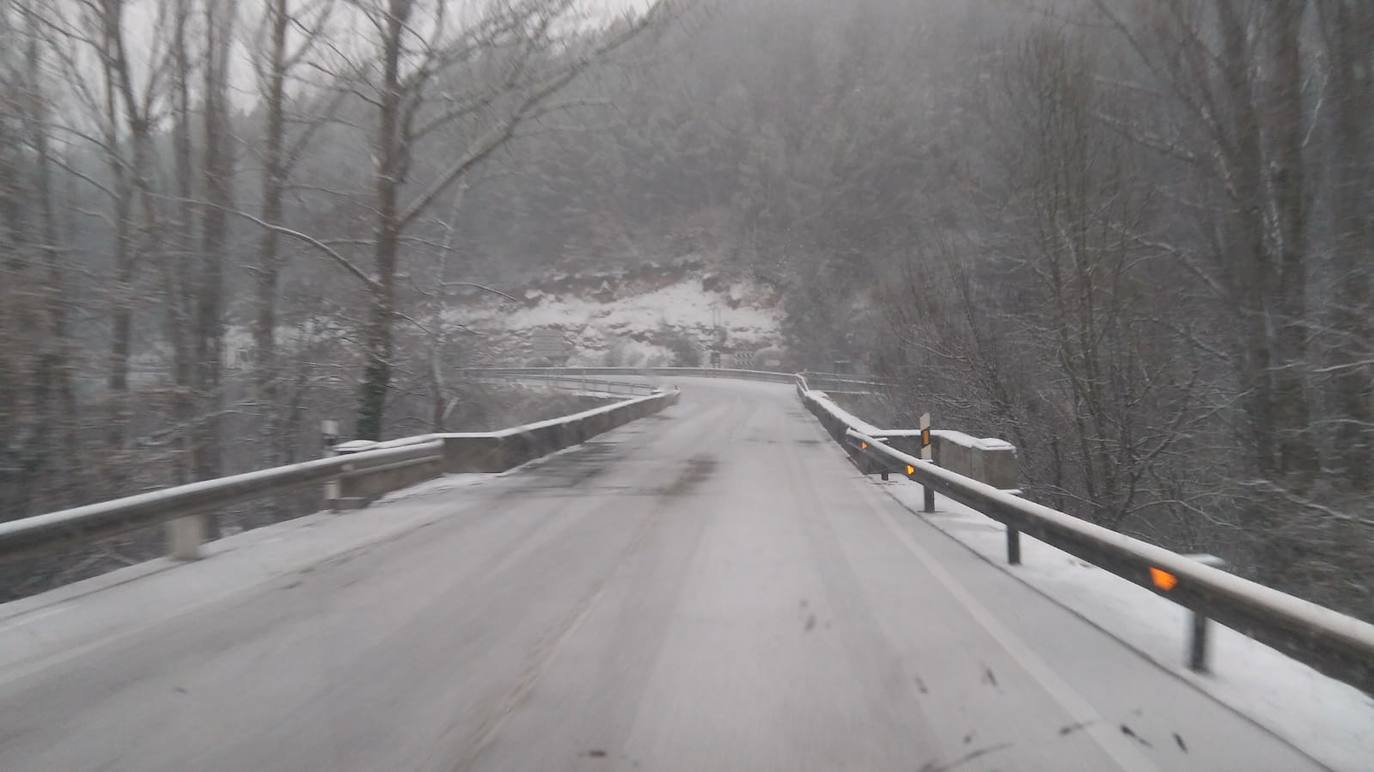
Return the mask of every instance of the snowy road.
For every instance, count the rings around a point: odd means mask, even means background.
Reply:
[[[0,619],[0,769],[427,769],[909,770],[1308,769],[1312,761],[909,514],[862,479],[785,386],[684,380],[681,404],[515,473],[261,536],[259,544]],[[323,560],[293,546],[338,530],[378,528],[370,544]],[[217,596],[188,606],[182,597],[213,577]]]

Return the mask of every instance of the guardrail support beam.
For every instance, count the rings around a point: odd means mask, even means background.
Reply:
[[[1210,673],[1208,658],[1208,642],[1209,618],[1193,610],[1190,615],[1190,636],[1188,666],[1190,670],[1200,673]]]
[[[205,514],[196,514],[168,521],[165,529],[169,555],[172,559],[186,561],[196,560],[201,557],[200,548],[204,541],[205,529]]]
[[[1188,661],[1189,670],[1204,674],[1210,672],[1208,643],[1210,620],[1207,616],[1196,611],[1190,611]],[[1227,565],[1223,558],[1209,554],[1201,553],[1185,555],[1207,566],[1223,570]]]

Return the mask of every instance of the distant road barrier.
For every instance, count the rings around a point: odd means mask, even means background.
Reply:
[[[1008,561],[1020,562],[1019,536],[1022,532],[1153,592],[1194,612],[1188,662],[1195,670],[1206,670],[1205,619],[1212,618],[1327,675],[1374,695],[1374,625],[1213,567],[1211,557],[1182,555],[1019,497],[999,471],[996,480],[980,481],[898,449],[885,435],[911,435],[913,431],[880,430],[844,412],[798,376],[797,391],[800,399],[867,472],[890,469],[1006,525]],[[991,443],[948,432],[932,432],[976,451],[996,455],[1001,449]]]
[[[491,367],[465,368],[458,371],[459,375],[503,374],[512,375],[576,376],[651,377],[694,377],[740,379],[792,384],[796,376],[792,373],[773,371],[694,367],[514,367],[495,366]]]
[[[580,394],[622,396],[641,396],[653,393],[656,388],[651,384],[622,380],[608,380],[572,375],[541,373],[511,373],[467,370],[460,373],[460,379],[471,382],[513,384],[541,387]]]
[[[460,369],[457,374],[468,377],[495,376],[535,376],[553,379],[576,376],[647,377],[696,377],[762,381],[794,385],[799,377],[804,377],[814,388],[838,392],[869,392],[886,390],[894,386],[891,382],[842,374],[805,372],[800,373],[730,368],[690,367],[546,367],[493,366]]]
[[[676,403],[679,393],[674,389],[641,396],[567,416],[493,432],[432,434],[376,443],[344,443],[341,455],[183,485],[22,519],[0,523],[0,560],[68,547],[158,523],[168,523],[169,555],[179,559],[196,559],[203,539],[203,512],[262,498],[314,484],[329,484],[337,495],[331,497],[335,508],[361,506],[380,495],[447,472],[499,472],[554,451],[574,445],[603,432]]]

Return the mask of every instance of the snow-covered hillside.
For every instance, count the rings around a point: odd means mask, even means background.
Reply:
[[[448,312],[448,321],[468,326],[484,335],[483,347],[493,359],[525,361],[540,359],[544,353],[530,343],[533,336],[565,340],[568,364],[637,366],[674,363],[688,345],[705,361],[708,351],[721,350],[726,364],[758,363],[780,357],[779,298],[774,290],[749,281],[728,282],[713,274],[699,274],[655,281],[615,281],[608,279],[588,288],[586,281],[553,283],[516,292],[520,303],[473,298]]]

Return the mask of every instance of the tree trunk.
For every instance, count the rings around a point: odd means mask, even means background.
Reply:
[[[266,465],[273,466],[282,463],[284,441],[280,435],[280,411],[275,338],[277,293],[281,268],[279,254],[279,236],[275,230],[266,229],[259,240],[257,267],[255,278],[255,304],[253,328],[254,352],[254,390],[263,418],[262,434],[265,441]],[[269,223],[280,223],[283,212],[285,117],[286,34],[290,20],[287,0],[272,0],[268,12],[271,16],[268,83],[268,91],[265,102],[266,115],[263,182],[263,197],[260,218]]]
[[[190,428],[195,418],[191,316],[190,257],[196,252],[195,225],[195,210],[190,201],[194,194],[192,144],[192,113],[190,95],[191,62],[188,54],[187,37],[191,0],[176,0],[172,45],[172,136],[174,180],[178,198],[178,225],[175,237],[180,247],[180,255],[165,254],[162,264],[166,336],[172,355],[172,378],[171,413],[175,426],[179,427],[171,441],[176,450],[176,462],[171,470],[174,483],[186,483],[190,478]]]
[[[32,297],[29,222],[28,201],[17,184],[25,176],[21,170],[23,154],[19,138],[10,134],[6,121],[0,121],[0,225],[0,274],[5,277],[5,296],[0,305],[0,332],[5,339],[0,345],[0,428],[6,441],[0,442],[0,475],[12,475],[13,484],[3,486],[11,492],[7,500],[0,496],[0,501],[18,516],[29,514],[33,493],[30,455],[33,387],[30,345],[37,331]]]
[[[1219,0],[1217,7],[1222,46],[1219,71],[1221,95],[1231,119],[1222,125],[1224,136],[1214,138],[1218,169],[1231,169],[1229,197],[1235,213],[1220,216],[1224,233],[1217,260],[1236,300],[1241,317],[1237,358],[1242,394],[1239,402],[1245,415],[1245,434],[1255,472],[1264,477],[1276,476],[1280,468],[1273,385],[1274,359],[1268,316],[1274,273],[1266,240],[1265,198],[1260,118],[1253,79],[1253,45],[1247,30],[1249,21],[1234,0]],[[1224,170],[1217,173],[1224,180]]]
[[[412,5],[412,0],[391,0],[383,42],[383,78],[374,151],[376,159],[374,182],[377,216],[374,258],[376,283],[371,289],[369,314],[364,338],[366,362],[359,392],[357,435],[360,439],[379,440],[383,434],[386,397],[390,386],[394,350],[393,323],[395,312],[395,278],[403,223],[398,208],[398,196],[408,170],[410,149],[404,136],[402,115],[404,96],[400,70],[400,60]]]
[[[84,498],[84,483],[80,469],[76,398],[72,383],[71,342],[68,333],[65,281],[59,235],[53,197],[48,105],[39,85],[43,65],[39,48],[39,36],[31,20],[27,55],[29,86],[31,90],[30,139],[35,155],[34,184],[43,243],[42,248],[45,275],[42,290],[42,302],[46,315],[46,331],[42,338],[34,382],[34,401],[37,422],[35,460],[44,508],[58,508]]]
[[[222,474],[222,426],[223,266],[227,243],[228,217],[226,209],[232,206],[234,162],[227,105],[227,71],[236,3],[207,3],[205,9],[206,56],[204,62],[204,147],[203,178],[207,203],[202,212],[202,242],[196,299],[195,338],[195,385],[199,414],[193,434],[193,473],[197,479],[209,479]]]
[[[1371,138],[1365,125],[1374,109],[1374,59],[1368,46],[1374,37],[1374,12],[1364,0],[1317,5],[1326,18],[1330,47],[1330,109],[1333,117],[1332,176],[1332,218],[1336,237],[1331,266],[1336,283],[1329,322],[1335,336],[1331,364],[1337,368],[1330,387],[1339,422],[1334,456],[1345,481],[1357,491],[1369,491],[1374,485],[1374,370],[1367,362],[1374,351],[1374,325],[1371,321],[1371,264],[1374,260],[1374,167],[1371,163]]]
[[[369,314],[364,338],[366,362],[360,389],[356,438],[375,440],[382,438],[386,400],[390,384],[394,351],[393,320],[395,314],[394,279],[399,235],[384,224],[383,231],[378,234],[376,253],[379,285],[371,290]]]
[[[118,147],[118,128],[121,118],[127,129],[132,158],[128,160],[117,156],[109,159],[119,185],[131,185],[138,194],[141,219],[139,244],[134,245],[131,218],[133,204],[128,187],[118,193],[116,228],[119,232],[117,247],[108,386],[111,392],[111,418],[108,434],[109,443],[117,458],[123,452],[131,413],[128,390],[129,361],[131,353],[135,284],[140,260],[159,252],[158,215],[152,198],[150,118],[143,111],[137,95],[123,33],[124,0],[104,0],[101,5],[100,43],[107,102],[105,107],[109,124],[109,138],[113,146]]]
[[[1305,109],[1302,91],[1303,78],[1300,37],[1305,2],[1301,0],[1276,0],[1270,5],[1275,16],[1268,21],[1274,65],[1270,122],[1274,140],[1269,164],[1276,216],[1278,277],[1271,306],[1277,325],[1274,371],[1274,408],[1279,437],[1279,473],[1283,482],[1300,493],[1309,489],[1319,470],[1319,461],[1310,423],[1311,413],[1306,385],[1308,323],[1307,314],[1307,205],[1304,178],[1303,143]]]

